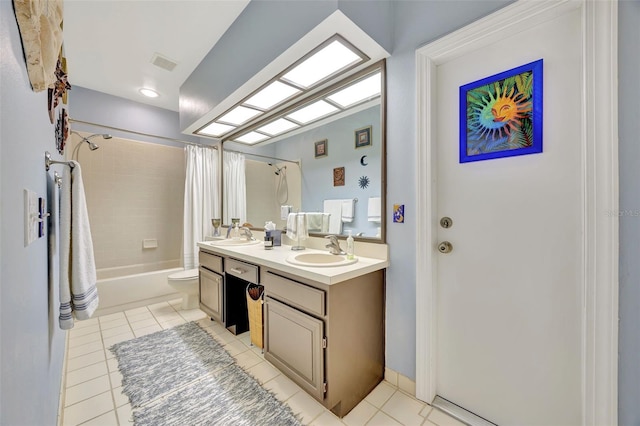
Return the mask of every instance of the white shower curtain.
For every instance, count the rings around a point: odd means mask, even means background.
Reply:
[[[247,215],[246,208],[246,186],[245,163],[245,154],[224,151],[223,156],[224,164],[223,193],[224,219],[226,224],[230,224],[232,218],[239,218],[241,225],[246,222]]]
[[[205,236],[214,234],[211,219],[220,217],[219,192],[219,163],[218,150],[209,147],[189,145],[185,147],[186,169],[184,204],[183,258],[184,269],[191,269],[198,266],[198,251],[197,242],[203,241]]]

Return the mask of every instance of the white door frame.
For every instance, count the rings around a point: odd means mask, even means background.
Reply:
[[[581,218],[582,232],[582,360],[582,424],[587,425],[617,425],[618,345],[618,171],[617,0],[600,1],[596,0],[521,0],[421,48],[416,51],[417,79],[417,209],[417,235],[426,237],[416,243],[416,397],[430,403],[436,395],[436,337],[437,245],[436,166],[436,99],[430,95],[436,92],[438,65],[499,40],[505,33],[511,34],[549,20],[572,10],[580,9],[582,17],[582,39],[583,61],[580,150],[581,161],[583,214]]]

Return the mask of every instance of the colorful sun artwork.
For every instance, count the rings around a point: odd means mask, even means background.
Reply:
[[[542,59],[460,87],[460,162],[466,162],[542,152]]]

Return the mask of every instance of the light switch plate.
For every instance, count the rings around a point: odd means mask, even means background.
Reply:
[[[24,188],[24,237],[25,247],[30,244],[38,238],[39,214],[39,206],[37,194],[33,191]]]

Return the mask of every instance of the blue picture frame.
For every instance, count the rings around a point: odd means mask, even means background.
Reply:
[[[543,151],[542,131],[543,125],[543,59],[535,61],[462,86],[459,92],[460,125],[459,162],[463,163],[507,157],[539,153]]]

